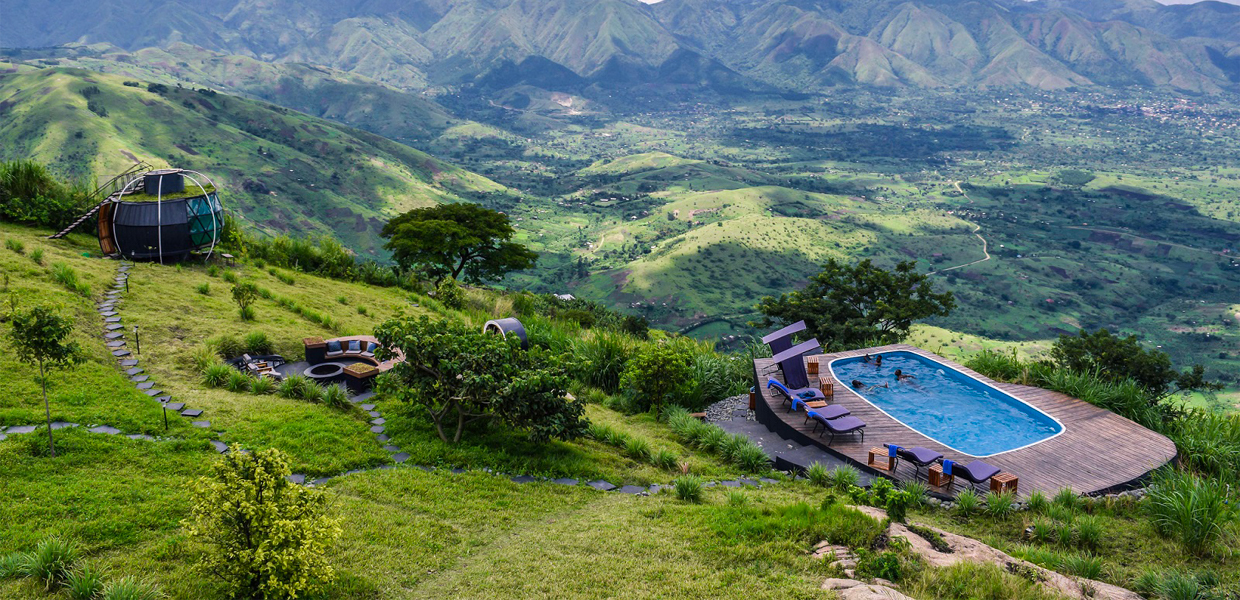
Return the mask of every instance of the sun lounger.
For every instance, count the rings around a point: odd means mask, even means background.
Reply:
[[[851,415],[849,410],[839,405],[833,405],[818,409],[807,410],[805,421],[802,423],[806,423],[811,419],[817,420],[819,419],[832,420]]]
[[[944,475],[950,476],[949,491],[957,476],[967,480],[974,489],[979,485],[987,482],[994,476],[1002,472],[999,468],[979,460],[975,460],[965,465],[960,465],[950,460],[943,460],[943,467]]]
[[[899,460],[905,460],[911,463],[915,466],[915,478],[921,477],[921,469],[925,468],[943,458],[943,454],[923,447],[904,448],[897,445],[891,444],[889,448],[894,447],[897,467]]]
[[[855,432],[860,433],[861,441],[864,441],[864,430],[866,423],[857,417],[849,416],[845,416],[840,418],[832,420],[823,419],[821,420],[814,420],[816,424],[814,430],[816,430],[818,425],[823,425],[823,432],[831,434],[827,445],[829,446],[833,443],[835,435],[841,435]]]
[[[776,393],[783,397],[783,403],[792,403],[796,400],[806,401],[819,400],[823,399],[821,392],[812,388],[807,388],[795,390],[791,390],[775,379],[768,379],[768,389],[774,389]]]
[[[775,355],[773,360],[779,367],[784,376],[783,378],[789,388],[796,389],[809,388],[810,384],[803,356],[821,353],[822,349],[818,341],[814,339],[797,345]]]

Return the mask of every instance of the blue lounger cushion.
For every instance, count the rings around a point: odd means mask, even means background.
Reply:
[[[785,401],[796,398],[805,401],[824,399],[824,397],[819,390],[812,388],[804,388],[791,390],[777,380],[773,379],[769,379],[767,385],[768,389],[774,389],[785,398]]]
[[[955,465],[953,471],[953,475],[958,475],[971,482],[977,484],[984,482],[1001,472],[999,468],[979,460],[975,460],[964,466]]]

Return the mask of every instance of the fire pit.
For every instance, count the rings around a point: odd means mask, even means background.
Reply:
[[[345,364],[331,362],[333,363],[322,363],[306,368],[303,374],[307,377],[318,381],[334,379],[342,375],[346,366]]]

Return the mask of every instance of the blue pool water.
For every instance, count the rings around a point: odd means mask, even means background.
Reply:
[[[895,419],[950,448],[972,456],[983,457],[1023,447],[1051,437],[1062,431],[1062,425],[1047,415],[1018,399],[950,367],[912,353],[900,351],[883,353],[882,368],[863,361],[862,357],[837,359],[829,366],[839,385],[852,389],[851,382],[856,379],[869,387],[852,390]],[[897,382],[894,373],[897,369],[916,378]],[[902,440],[876,440],[885,443],[900,443]]]

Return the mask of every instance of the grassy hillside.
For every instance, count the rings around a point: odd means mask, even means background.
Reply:
[[[222,191],[222,201],[250,227],[267,232],[325,233],[337,237],[361,255],[378,257],[378,232],[388,217],[414,207],[458,199],[460,194],[502,190],[497,184],[403,145],[369,134],[271,105],[211,92],[169,86],[154,92],[144,84],[131,86],[120,76],[61,68],[14,71],[0,77],[1,159],[31,159],[51,165],[52,170],[66,177],[107,179],[138,160],[201,171],[211,177]]]

